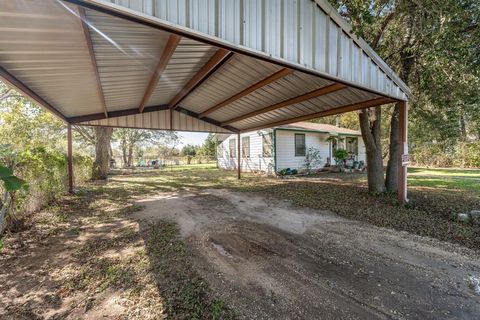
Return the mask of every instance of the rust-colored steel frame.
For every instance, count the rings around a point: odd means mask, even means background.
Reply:
[[[112,118],[131,115],[140,114],[139,110],[137,107],[123,110],[115,111],[108,112],[108,117],[103,113],[92,114],[83,116],[71,117],[67,118],[67,122],[77,124],[78,123],[91,121],[96,120],[100,120],[108,118]],[[153,112],[158,111],[167,110],[169,109],[168,105],[160,105],[156,106],[145,107],[143,113]]]
[[[257,116],[262,114],[286,107],[309,100],[314,98],[347,88],[348,87],[342,84],[335,83],[319,89],[314,90],[310,92],[275,104],[234,118],[227,120],[222,122],[222,125],[229,125],[236,122],[249,118]]]
[[[207,117],[205,117],[201,119],[201,120],[216,126],[221,127],[235,133],[239,132],[240,130],[234,127],[228,125],[224,126],[218,121]],[[199,114],[179,106],[174,110],[171,111],[177,111],[185,114],[194,118],[199,119]]]
[[[0,78],[4,80],[8,84],[13,87],[14,87],[36,102],[41,105],[54,114],[64,121],[68,122],[67,118],[55,107],[45,100],[34,91],[7,71],[7,70],[0,66]]]
[[[399,145],[400,149],[398,163],[398,200],[401,205],[406,204],[408,200],[407,197],[407,164],[403,162],[403,155],[408,155],[408,103],[401,101],[403,102],[399,102],[399,112],[400,110],[399,119]]]
[[[162,74],[166,68],[172,56],[176,49],[181,38],[181,37],[172,33],[169,38],[165,47],[158,62],[154,72],[151,78],[138,108],[141,114],[143,112],[145,107],[154,91]]]
[[[356,88],[373,94],[385,96],[385,95],[369,88],[326,75],[321,75],[314,71],[300,65],[293,65],[285,61],[278,59],[272,59],[270,56],[249,51],[243,48],[236,46],[230,46],[220,41],[215,41],[206,37],[199,36],[185,30],[179,29],[173,26],[161,25],[145,19],[141,17],[132,16],[131,14],[108,8],[103,5],[84,1],[86,0],[60,0],[62,1],[93,10],[128,21],[136,23],[156,29],[178,35],[182,37],[197,41],[237,53],[258,59],[262,61],[271,63],[275,60],[274,63],[280,66],[302,72],[329,80],[347,85],[349,87]]]
[[[74,181],[73,160],[73,156],[72,135],[72,130],[71,125],[69,122],[67,125],[67,160],[68,164],[67,168],[68,174],[68,184],[69,188],[68,189],[69,193],[73,193],[74,191]]]
[[[233,53],[227,50],[223,49],[218,49],[216,52],[209,60],[187,83],[177,94],[169,103],[171,109],[174,110],[183,99],[184,99],[200,85],[212,75],[219,68],[233,56]]]
[[[105,116],[108,117],[108,111],[107,109],[104,95],[97,64],[94,50],[89,27],[85,11],[83,7],[78,6],[79,16],[80,20],[83,30],[87,47],[88,49],[91,62],[96,79],[96,83],[99,97],[104,111]]]
[[[241,180],[241,158],[242,160],[241,153],[241,137],[240,133],[237,133],[237,179]]]
[[[377,98],[336,108],[301,116],[295,118],[277,121],[270,123],[253,127],[246,128],[241,130],[241,132],[247,132],[259,130],[302,121],[305,121],[317,118],[343,113],[354,111],[367,108],[375,107],[390,103],[395,102],[395,100],[388,98],[380,97],[382,98]]]
[[[237,100],[238,100],[259,89],[275,81],[285,77],[293,72],[293,70],[286,68],[280,70],[260,81],[252,85],[231,97],[208,109],[200,113],[200,118],[202,118],[232,103]]]

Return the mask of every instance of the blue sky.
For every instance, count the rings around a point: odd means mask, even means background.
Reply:
[[[178,132],[181,137],[180,141],[180,145],[179,148],[183,147],[183,146],[188,144],[195,145],[202,145],[204,141],[207,137],[209,133],[193,132],[185,132],[179,131],[181,132]]]

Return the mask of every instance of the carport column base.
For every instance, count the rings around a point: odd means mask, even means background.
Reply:
[[[74,193],[74,187],[73,166],[73,162],[72,141],[72,130],[71,125],[69,122],[67,125],[67,151],[68,171],[68,176],[69,190],[68,188],[69,193]]]
[[[402,100],[399,104],[399,128],[400,132],[399,137],[399,146],[400,150],[399,154],[398,179],[398,200],[401,205],[405,205],[408,201],[407,194],[407,166],[409,161],[408,146],[408,103]]]
[[[237,136],[237,179],[241,180],[241,156],[240,151],[241,153],[240,142],[241,144],[240,137],[240,133],[238,133]]]

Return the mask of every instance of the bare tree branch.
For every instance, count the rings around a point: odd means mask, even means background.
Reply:
[[[72,129],[82,137],[89,143],[93,145],[95,145],[96,141],[95,135],[93,129],[93,128],[82,126],[73,126]]]

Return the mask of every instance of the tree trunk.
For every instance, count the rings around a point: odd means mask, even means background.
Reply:
[[[110,157],[109,156],[109,147],[113,131],[113,129],[108,127],[95,127],[95,132],[96,138],[95,153],[96,151],[95,160],[93,164],[92,180],[103,180],[107,179],[108,174]]]
[[[367,109],[362,110],[359,114],[359,118],[362,136],[366,147],[368,183],[368,189],[370,193],[377,194],[385,193],[385,183],[383,169],[383,165],[381,141],[381,108],[378,107],[373,110]]]
[[[133,145],[131,142],[128,149],[128,167],[132,167],[133,161]]]
[[[11,204],[11,198],[10,194],[6,191],[5,191],[1,200],[0,205],[0,239],[4,231],[5,231],[6,225],[7,214]]]
[[[465,115],[463,111],[464,110],[460,110],[460,120],[459,118],[460,126],[461,138],[463,142],[467,140],[467,131],[466,126]]]
[[[403,152],[401,149],[399,130],[400,125],[399,122],[399,117],[400,107],[398,102],[392,115],[390,133],[389,158],[386,171],[387,172],[385,184],[388,192],[398,192],[398,180],[399,178],[398,173],[399,169],[398,166],[399,152]],[[400,60],[401,62],[400,77],[406,85],[409,85],[409,79],[415,63],[415,58],[411,51],[412,41],[413,20],[411,18],[409,22],[408,34],[405,38],[405,41],[400,51]],[[413,17],[414,5],[412,4],[407,7]]]
[[[398,165],[399,154],[401,151],[399,140],[400,139],[399,130],[399,117],[400,107],[398,102],[394,108],[391,120],[390,136],[389,155],[389,159],[387,164],[385,185],[388,192],[398,192],[398,174],[399,170]]]
[[[111,143],[109,143],[108,146],[109,158],[112,159],[113,157],[113,151],[111,145]]]
[[[127,151],[126,147],[122,146],[122,150],[123,166],[126,167],[127,167]]]

